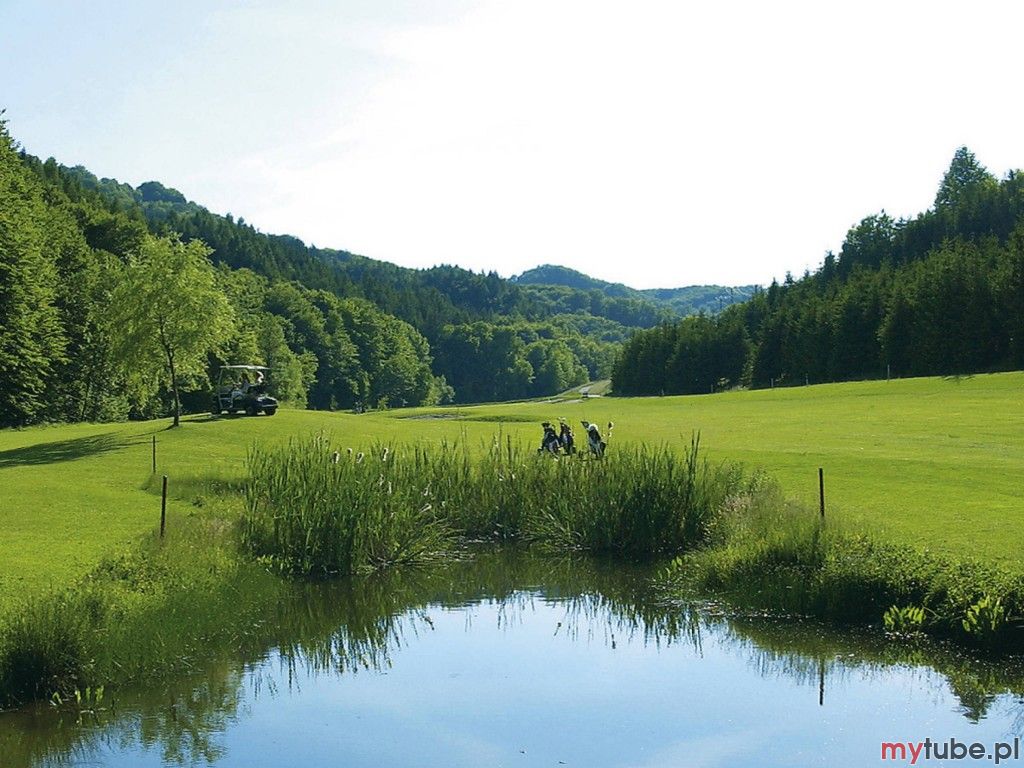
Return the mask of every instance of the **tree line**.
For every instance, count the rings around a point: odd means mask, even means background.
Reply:
[[[478,274],[452,267],[413,271],[343,252],[313,248],[292,237],[265,235],[241,220],[215,215],[155,181],[133,187],[21,152],[0,121],[0,426],[17,426],[47,421],[106,421],[206,410],[212,378],[223,363],[252,363],[270,366],[272,394],[290,404],[320,409],[375,408],[505,399],[551,394],[594,377],[608,377],[619,346],[632,328],[588,311],[562,312],[563,307],[533,296],[493,274]]]
[[[964,146],[957,151],[941,182],[933,207],[913,219],[895,220],[883,212],[866,218],[848,232],[838,257],[829,252],[820,268],[796,281],[791,275],[717,315],[692,317],[636,333],[625,345],[613,372],[613,386],[619,394],[672,394],[701,393],[736,385],[760,387],[895,376],[946,375],[1024,368],[1024,177],[1015,171],[998,181]]]

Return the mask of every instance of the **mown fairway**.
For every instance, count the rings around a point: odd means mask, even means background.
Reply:
[[[825,467],[829,514],[906,542],[1001,561],[1019,561],[1024,552],[1024,374],[1012,373],[952,380],[936,379],[859,383],[687,397],[630,399],[603,398],[561,403],[519,403],[477,407],[409,410],[359,416],[285,410],[271,418],[189,419],[180,430],[166,430],[168,422],[48,427],[0,433],[0,609],[21,597],[64,584],[159,523],[158,485],[150,473],[150,440],[155,433],[159,441],[159,472],[171,477],[170,536],[183,516],[195,513],[194,499],[206,480],[240,478],[247,448],[255,441],[274,442],[324,429],[339,448],[365,449],[375,442],[460,440],[477,449],[500,431],[532,444],[540,439],[539,421],[566,417],[578,428],[579,419],[616,424],[611,444],[639,441],[685,443],[697,429],[709,456],[762,467],[778,479],[789,496],[817,507],[817,466]]]

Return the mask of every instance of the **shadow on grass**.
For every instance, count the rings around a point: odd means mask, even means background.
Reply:
[[[38,444],[4,451],[0,451],[0,469],[21,466],[43,465],[69,461],[116,451],[135,443],[144,442],[144,438],[127,438],[110,434],[99,435]]]
[[[271,418],[263,415],[257,416],[248,416],[243,411],[231,414],[225,413],[219,415],[207,414],[183,416],[181,422],[182,427],[194,425],[201,425],[240,420]],[[170,425],[167,429],[173,429]]]

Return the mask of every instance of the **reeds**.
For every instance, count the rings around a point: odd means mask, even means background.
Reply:
[[[711,466],[700,457],[697,437],[681,453],[666,447],[622,447],[601,460],[578,456],[555,458],[537,453],[499,435],[478,458],[462,447],[443,443],[435,448],[378,446],[365,453],[338,450],[322,435],[273,449],[253,449],[249,454],[243,541],[249,551],[289,572],[305,574],[345,573],[423,559],[451,548],[456,539],[521,540],[562,551],[574,550],[651,557],[674,553],[704,542],[717,512],[744,481],[734,466]]]
[[[88,674],[88,655],[85,651],[86,640],[87,611],[82,608],[85,596],[72,600],[65,595],[56,600],[34,603],[27,606],[0,630],[0,710],[9,705],[49,696],[52,692],[73,690]]]
[[[452,535],[445,520],[434,511],[435,499],[429,482],[413,482],[410,470],[415,464],[397,461],[388,447],[380,447],[366,453],[331,454],[322,436],[303,441],[291,441],[283,448],[267,450],[254,448],[249,452],[245,510],[242,523],[242,541],[252,554],[265,558],[284,571],[312,575],[329,575],[422,560],[448,547]]]

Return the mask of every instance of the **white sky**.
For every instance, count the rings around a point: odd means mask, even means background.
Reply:
[[[883,208],[896,217],[927,209],[956,148],[965,143],[997,176],[1023,165],[1020,32],[1024,27],[1024,4],[1017,2],[874,2],[602,2],[595,0],[276,2],[99,2],[0,0],[0,100],[12,133],[30,152],[135,184],[155,178],[217,212],[241,216],[261,229],[418,268],[444,262],[511,275],[542,263],[557,263],[637,287],[761,283],[819,265],[827,249],[837,250],[852,223]]]

